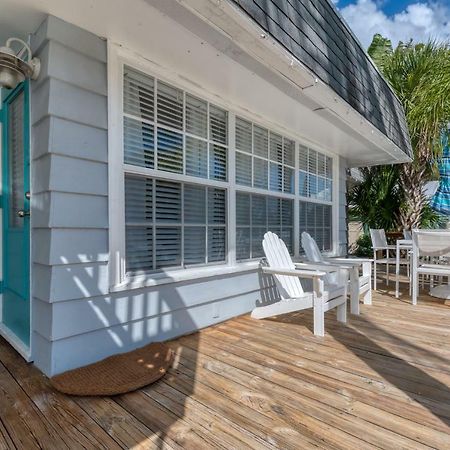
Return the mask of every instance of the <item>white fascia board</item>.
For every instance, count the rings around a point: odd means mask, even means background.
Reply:
[[[363,141],[368,141],[386,154],[386,158],[380,158],[387,163],[398,163],[411,161],[407,154],[384,134],[336,93],[333,89],[323,82],[299,60],[269,35],[256,23],[236,6],[227,0],[175,0],[180,4],[224,34],[248,54],[255,58],[300,89],[304,95],[306,104],[314,111],[347,132],[351,130],[351,134]],[[146,0],[156,7],[163,10],[167,8],[167,3],[163,0]]]
[[[237,7],[227,0],[175,0],[180,4],[202,19],[214,28],[224,34],[247,53],[267,66],[286,77],[285,69],[289,69],[304,68],[303,64],[271,37],[257,24]],[[315,76],[311,71],[297,71],[293,77],[291,73],[287,78],[296,86],[302,88],[314,85]],[[166,0],[146,0],[159,9],[167,11],[168,5]]]

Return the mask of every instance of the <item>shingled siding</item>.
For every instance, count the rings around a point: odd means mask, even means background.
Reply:
[[[410,156],[411,149],[407,127],[402,106],[386,82],[376,69],[371,61],[328,0],[230,0],[240,7],[267,32],[354,108]]]
[[[57,18],[50,16],[42,24],[32,38],[33,53],[40,58],[42,64],[39,79],[31,84],[31,125],[32,149],[31,153],[32,201],[31,211],[32,229],[32,278],[33,354],[37,365],[47,374],[51,374],[57,358],[52,331],[53,323],[56,319],[53,302],[62,297],[58,286],[64,286],[64,299],[104,294],[108,293],[108,200],[107,95],[107,54],[105,41]],[[61,319],[65,326],[75,321],[74,316],[66,315]]]

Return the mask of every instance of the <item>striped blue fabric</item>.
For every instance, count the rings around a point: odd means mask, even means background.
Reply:
[[[450,216],[450,145],[449,138],[447,135],[445,138],[443,153],[438,162],[439,166],[440,179],[438,188],[429,205],[436,211],[441,214]]]

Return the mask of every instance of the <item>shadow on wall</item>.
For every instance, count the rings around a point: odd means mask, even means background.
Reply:
[[[79,292],[79,298],[84,298],[85,306],[81,308],[78,317],[72,317],[72,321],[86,321],[85,326],[95,330],[79,336],[82,340],[78,349],[74,348],[75,358],[94,361],[113,354],[129,351],[155,341],[162,341],[198,328],[196,323],[187,310],[187,306],[174,285],[169,284],[159,288],[135,290],[105,296],[97,282],[107,275],[102,270],[101,264],[94,264],[91,270],[66,268],[69,278]],[[198,334],[192,334],[188,346],[171,345],[176,354],[173,366],[162,380],[151,385],[127,394],[109,398],[80,398],[78,402],[83,408],[100,415],[98,422],[110,432],[114,430],[114,424],[118,419],[127,426],[125,447],[131,448],[144,445],[159,448],[165,447],[163,443],[175,439],[179,445],[183,437],[177,434],[177,427],[173,426],[182,418],[186,420],[186,401],[194,392],[197,362]],[[188,440],[199,448],[204,442],[194,431],[190,429]]]
[[[66,258],[60,258],[66,271],[64,291],[77,300],[66,302],[61,311],[72,320],[62,322],[60,315],[55,317],[57,330],[56,334],[68,351],[58,351],[58,358],[67,358],[65,362],[59,361],[59,367],[76,367],[114,354],[128,351],[155,341],[164,341],[206,326],[207,322],[224,320],[231,314],[237,315],[247,311],[257,304],[272,303],[279,300],[278,293],[271,276],[265,276],[262,272],[245,274],[231,284],[221,276],[209,278],[207,283],[173,282],[149,288],[128,290],[107,295],[107,272],[106,263],[85,264],[87,260],[96,261],[99,255],[88,254],[78,258],[79,264],[70,264]],[[134,392],[111,398],[84,398],[76,401],[91,415],[97,413],[99,422],[110,434],[117,417],[127,425],[125,446],[130,448],[145,443],[162,447],[165,443],[174,441],[174,447],[204,448],[205,437],[215,443],[214,430],[198,426],[199,413],[193,405],[190,396],[196,398],[195,386],[199,362],[199,346],[201,335],[194,333],[180,343],[175,341],[169,344],[176,352],[175,363],[166,376],[157,383]],[[215,319],[213,313],[216,302],[219,306],[221,301],[230,302],[230,309],[221,312],[220,319]],[[170,272],[165,275],[170,281]],[[194,429],[187,428],[192,423]]]

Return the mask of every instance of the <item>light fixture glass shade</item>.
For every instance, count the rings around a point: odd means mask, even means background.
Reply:
[[[39,75],[40,63],[37,58],[31,58],[31,51],[27,44],[20,40],[15,38],[9,38],[5,47],[0,47],[0,87],[5,87],[9,89],[13,89],[21,82],[28,78],[35,79]],[[11,45],[13,41],[19,42],[24,46],[17,54],[12,50]],[[23,50],[27,50],[28,61],[22,59]]]

